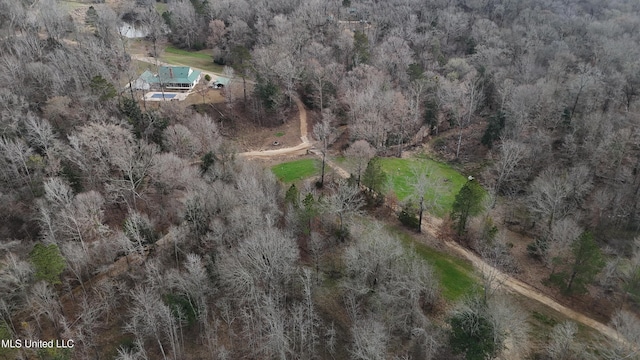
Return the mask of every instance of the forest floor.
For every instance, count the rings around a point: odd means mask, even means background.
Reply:
[[[298,145],[285,147],[274,149],[265,149],[269,146],[263,146],[258,150],[244,152],[239,154],[241,157],[266,157],[297,154],[307,154],[312,145],[311,144],[308,139],[307,116],[306,110],[301,100],[297,98],[294,99],[298,112],[298,121],[290,121],[287,123],[298,125],[298,133],[295,132],[295,126],[291,124],[291,129],[286,133],[298,135],[300,142]],[[279,145],[290,145],[284,142],[286,132],[284,136],[277,137],[274,141],[277,141]],[[272,144],[274,144],[269,137],[267,142]]]

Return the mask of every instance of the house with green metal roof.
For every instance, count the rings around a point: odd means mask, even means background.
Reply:
[[[157,75],[148,70],[145,71],[134,84],[134,87],[138,89],[156,89],[175,90],[190,91],[200,81],[201,75],[201,71],[191,69],[190,67],[180,66],[160,66]]]

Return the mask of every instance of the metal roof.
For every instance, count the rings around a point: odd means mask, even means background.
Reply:
[[[231,80],[228,78],[223,77],[219,76],[218,75],[214,81],[214,84],[221,84],[225,86],[227,86],[230,82]]]
[[[157,76],[147,69],[140,77],[142,79],[148,83],[192,83],[198,78],[201,73],[199,70],[193,70],[189,67],[160,66]]]

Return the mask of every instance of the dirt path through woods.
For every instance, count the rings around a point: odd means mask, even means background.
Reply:
[[[569,319],[587,326],[602,334],[627,346],[638,346],[631,344],[619,333],[614,329],[588,316],[567,307],[559,303],[528,284],[521,281],[505,273],[486,262],[476,254],[455,242],[440,235],[438,230],[442,223],[441,219],[427,215],[423,220],[422,231],[443,242],[445,246],[459,255],[471,262],[476,269],[487,279],[490,280],[490,284],[495,288],[499,287],[513,293],[517,293],[530,299],[537,301],[558,312]],[[325,163],[342,177],[348,177],[349,173],[330,160]],[[313,153],[321,157],[320,153],[312,150]],[[397,212],[400,209],[392,209]]]

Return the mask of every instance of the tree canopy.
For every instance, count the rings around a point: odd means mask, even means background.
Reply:
[[[43,280],[51,284],[52,285],[61,284],[60,276],[66,267],[66,263],[64,258],[61,254],[57,245],[53,244],[45,245],[37,242],[30,254],[30,259],[34,266],[36,279]]]
[[[486,194],[476,180],[470,180],[465,183],[456,196],[452,206],[451,217],[455,222],[458,235],[461,235],[465,230],[470,217],[478,215],[483,210],[483,201]]]

